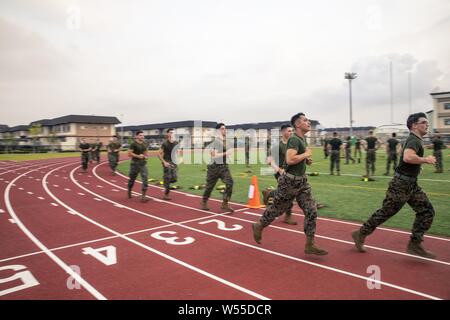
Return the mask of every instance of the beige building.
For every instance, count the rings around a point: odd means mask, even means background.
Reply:
[[[110,137],[116,134],[115,125],[121,123],[116,117],[102,116],[76,115],[70,115],[52,119],[46,119],[35,121],[26,126],[18,126],[1,130],[0,135],[0,141],[3,145],[14,146],[27,146],[38,147],[50,150],[72,151],[77,150],[81,138],[85,138],[87,142],[92,143],[98,140],[103,143],[104,146],[108,144]]]
[[[437,93],[432,93],[430,94],[433,100],[433,112],[431,112],[431,124],[433,131],[438,131],[444,135],[450,135],[450,92],[441,92]]]

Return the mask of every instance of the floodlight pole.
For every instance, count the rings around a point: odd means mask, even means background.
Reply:
[[[346,74],[345,72],[345,79],[348,79],[349,81],[349,102],[350,124],[349,135],[352,136],[353,136],[353,128],[352,124],[353,124],[352,105],[352,80],[357,78],[357,74],[355,73],[351,73],[347,72]]]

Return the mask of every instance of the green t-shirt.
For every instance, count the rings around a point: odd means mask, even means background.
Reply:
[[[445,146],[442,140],[436,138],[432,140],[433,148],[434,151],[438,151],[444,149],[445,147]]]
[[[289,139],[287,143],[287,149],[294,149],[297,151],[296,155],[303,154],[306,150],[307,144],[306,139],[299,137],[295,132]],[[287,170],[287,172],[293,175],[297,176],[301,176],[305,174],[306,168],[306,161],[304,160],[294,165],[288,165]]]
[[[365,138],[365,139],[367,143],[367,149],[375,149],[376,145],[376,144],[378,140],[376,137],[370,136],[368,137]]]
[[[287,144],[281,140],[277,143],[276,143],[272,146],[271,153],[273,158],[275,162],[279,167],[284,169],[286,166],[286,158],[287,148]]]
[[[172,157],[172,153],[174,148],[178,145],[178,141],[170,142],[169,140],[165,140],[161,146],[162,149],[164,154],[163,159],[167,162],[171,163],[175,163],[177,159],[176,158],[176,154],[175,152],[173,159]]]
[[[144,154],[148,149],[148,145],[146,142],[140,143],[134,142],[130,145],[129,150],[132,151],[134,154],[139,155]],[[133,157],[132,160],[133,161],[145,161],[145,159],[138,159]]]
[[[401,174],[412,177],[416,177],[419,175],[421,166],[420,164],[413,164],[407,163],[403,161],[403,151],[400,157],[399,164],[396,171]],[[410,149],[414,150],[419,157],[423,157],[424,151],[422,139],[418,137],[414,134],[410,133],[403,146],[403,150]]]
[[[86,152],[88,152],[87,148],[88,150],[91,147],[89,143],[80,143],[79,147],[82,151],[83,153]],[[85,151],[82,150],[87,150]]]
[[[107,145],[108,152],[113,153],[117,153],[119,152],[114,151],[121,148],[121,144],[118,142],[112,142]]]
[[[394,138],[391,138],[387,140],[387,143],[389,147],[389,152],[396,152],[397,144],[398,146],[399,142],[398,140]]]
[[[342,140],[338,139],[340,138],[334,137],[336,138],[332,138],[329,142],[329,144],[330,144],[332,148],[330,149],[333,151],[339,151],[342,144]]]
[[[213,142],[208,146],[212,150],[216,150],[216,153],[224,153],[227,151],[226,144],[226,140],[225,143],[222,139],[218,138],[215,138]],[[211,163],[218,164],[227,164],[227,157],[225,154],[222,156],[211,158]]]

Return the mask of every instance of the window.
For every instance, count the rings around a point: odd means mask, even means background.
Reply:
[[[446,110],[450,110],[450,103],[445,103],[444,106],[445,111]]]
[[[450,118],[446,118],[445,120],[444,118],[444,125],[450,125]]]
[[[71,128],[71,126],[69,125],[64,125],[63,128],[63,132],[70,132]]]

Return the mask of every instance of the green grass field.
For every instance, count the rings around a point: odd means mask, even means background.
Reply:
[[[313,188],[313,193],[317,201],[324,203],[327,207],[319,210],[319,216],[356,221],[360,222],[365,220],[377,209],[381,206],[390,178],[386,177],[381,177],[372,182],[361,181],[361,177],[365,172],[364,155],[361,164],[355,164],[345,165],[345,159],[341,159],[341,176],[329,176],[329,160],[324,160],[322,148],[314,148],[313,158],[314,164],[308,168],[307,172],[319,172],[319,176],[310,176],[309,181]],[[428,195],[436,211],[435,219],[429,233],[450,236],[450,149],[443,150],[444,158],[444,174],[434,174],[434,166],[423,165],[423,171],[419,178],[419,184]],[[258,176],[260,190],[270,186],[276,187],[276,182],[273,175],[261,174],[261,169],[268,169],[268,165],[253,164],[248,168],[243,164],[232,164],[230,168],[235,182],[232,201],[246,204],[250,181],[253,174]],[[204,184],[206,179],[206,165],[180,164],[179,169],[179,180],[178,185],[182,187],[185,192],[201,195],[203,190],[189,190],[189,187]],[[396,227],[411,230],[415,214],[407,204],[403,209],[395,216],[383,225],[385,226]],[[148,164],[150,178],[162,180],[162,167],[158,158],[150,158]],[[380,150],[377,155],[377,165],[376,175],[381,176],[385,172],[386,156],[384,152]],[[120,164],[119,169],[123,174],[128,174],[129,166],[129,160]],[[221,199],[220,192],[215,189],[211,197]],[[431,150],[427,150],[425,154],[431,154]],[[353,174],[357,176],[349,176],[345,174]],[[241,160],[244,154],[239,154]],[[250,169],[253,173],[246,173]]]
[[[25,161],[36,160],[53,159],[57,158],[74,157],[79,157],[79,153],[77,152],[59,153],[54,152],[56,153],[51,153],[19,154],[0,154],[0,161],[7,161],[5,160],[14,161]]]

